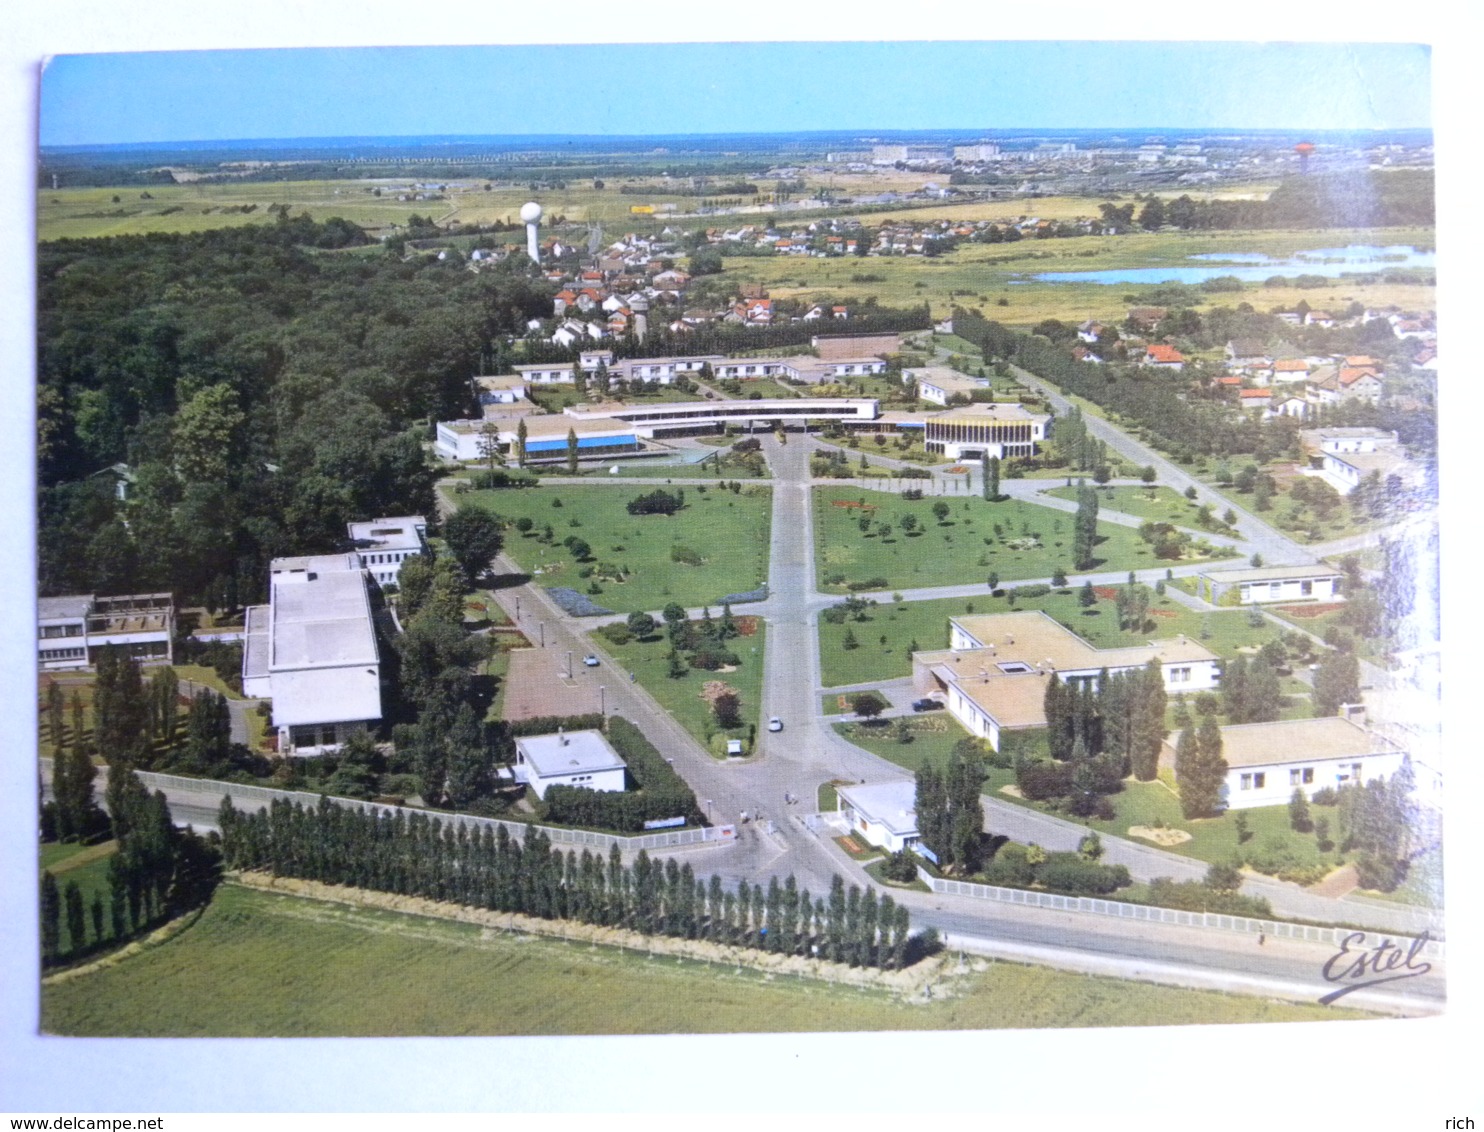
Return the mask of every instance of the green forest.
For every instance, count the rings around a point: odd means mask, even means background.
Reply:
[[[522,258],[475,275],[456,258],[405,260],[379,250],[355,224],[282,214],[273,225],[185,234],[48,242],[38,250],[38,529],[40,593],[173,591],[180,599],[218,609],[262,599],[271,557],[336,550],[350,519],[433,511],[433,474],[423,450],[430,420],[469,413],[468,379],[497,342],[523,331],[526,319],[550,314],[549,287]],[[126,464],[127,500],[118,499],[116,464]]]

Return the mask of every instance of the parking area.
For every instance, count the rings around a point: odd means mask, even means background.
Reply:
[[[514,650],[510,653],[503,714],[506,719],[514,721],[541,717],[573,715],[599,711],[601,706],[599,687],[607,681],[603,668],[584,666],[582,653],[570,654],[571,676],[568,675],[568,654],[565,650],[533,648]]]

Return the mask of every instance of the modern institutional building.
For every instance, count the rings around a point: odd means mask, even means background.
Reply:
[[[409,558],[425,552],[427,520],[422,516],[406,516],[348,523],[348,535],[355,548],[361,564],[378,584],[384,586],[396,583],[403,563]]]
[[[1340,716],[1221,727],[1222,756],[1228,767],[1224,789],[1224,802],[1227,810],[1282,805],[1290,800],[1296,787],[1311,796],[1315,790],[1390,778],[1400,768],[1405,752],[1380,736]],[[1180,733],[1175,731],[1163,744],[1159,765],[1172,769]]]
[[[173,599],[170,593],[113,596],[73,595],[38,599],[38,662],[42,672],[92,667],[96,662],[97,649],[104,647],[118,648],[142,663],[171,663],[175,619]]]
[[[516,760],[513,770],[514,778],[528,786],[542,799],[550,787],[558,785],[579,787],[606,792],[622,792],[625,788],[626,764],[599,730],[520,737],[516,739]]]
[[[274,559],[271,565],[269,605],[248,608],[243,665],[243,686],[246,696],[272,699],[272,717],[281,754],[301,756],[321,755],[335,749],[355,732],[374,728],[382,717],[379,661],[368,576],[356,552],[346,554]]]
[[[1220,678],[1220,657],[1205,646],[1186,637],[1152,641],[1144,645],[1107,649],[1095,648],[1040,610],[950,618],[950,648],[913,654],[913,683],[919,695],[941,694],[948,711],[974,735],[984,738],[997,750],[1002,732],[1046,727],[1044,692],[1053,675],[1068,683],[1096,683],[1102,670],[1112,673],[1146,666],[1152,660],[1159,662],[1168,693],[1196,692],[1217,688]]]
[[[1208,570],[1199,575],[1197,581],[1197,595],[1212,603],[1220,605],[1246,605],[1277,602],[1326,602],[1343,600],[1343,573],[1323,565],[1281,566],[1225,570]]]
[[[911,779],[880,784],[843,786],[837,787],[837,809],[852,832],[860,834],[869,844],[896,853],[919,842],[915,806],[915,784]]]
[[[926,450],[957,460],[973,460],[986,456],[1004,458],[1034,455],[1039,442],[1045,439],[1050,415],[1032,413],[1015,403],[985,403],[964,406],[928,417],[924,422]]]

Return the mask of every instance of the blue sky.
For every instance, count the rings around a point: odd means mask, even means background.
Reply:
[[[736,133],[841,129],[1143,127],[1322,129],[1425,127],[1431,125],[1429,49],[1407,44],[1067,42],[1031,43],[856,43],[601,45],[324,49],[62,55],[53,59],[42,77],[40,143],[46,145],[301,137],[587,133],[606,134]]]

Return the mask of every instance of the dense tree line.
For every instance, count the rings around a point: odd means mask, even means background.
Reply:
[[[96,890],[85,912],[84,899],[77,882],[69,880],[59,894],[56,878],[43,870],[41,881],[41,940],[44,965],[77,958],[110,942],[118,943],[184,911],[206,903],[217,882],[220,859],[214,844],[190,831],[175,828],[163,792],[149,794],[131,768],[116,766],[110,769],[108,819],[118,849],[108,858],[106,910],[102,892]],[[61,946],[61,920],[65,915],[69,945],[64,955]],[[92,806],[89,775],[87,805]]]
[[[615,845],[608,856],[554,849],[546,835],[529,826],[519,842],[502,827],[479,830],[416,812],[365,812],[337,806],[323,798],[314,809],[278,800],[266,811],[243,815],[226,798],[219,817],[226,866],[419,897],[546,919],[565,919],[640,932],[745,946],[788,955],[814,955],[855,966],[900,967],[912,961],[928,941],[912,936],[906,907],[835,878],[828,897],[815,898],[793,880],[771,878],[766,888],[743,881],[735,891],[725,889],[718,875],[705,882],[672,858],[660,863],[643,851],[627,866]]]
[[[1429,226],[1434,224],[1434,173],[1430,170],[1348,170],[1285,178],[1266,200],[1194,200],[1187,196],[1168,201],[1151,194],[1139,208],[1138,225],[1152,231],[1168,225],[1187,230],[1298,228],[1303,229]],[[1127,204],[1116,218],[1126,227],[1133,214]],[[1105,219],[1111,206],[1103,205]]]
[[[548,788],[541,809],[545,818],[558,823],[628,832],[638,832],[646,821],[682,817],[690,824],[706,824],[693,791],[635,725],[621,716],[606,720],[606,736],[626,764],[634,789],[621,792],[599,791],[584,787],[552,786]]]
[[[1175,776],[1183,814],[1186,819],[1217,816],[1224,807],[1223,789],[1228,766],[1223,757],[1223,740],[1214,713],[1204,712],[1198,727],[1192,725],[1187,716],[1176,743],[1175,756]]]
[[[42,593],[172,591],[183,599],[221,606],[262,599],[271,556],[337,549],[350,519],[433,511],[432,474],[423,449],[428,418],[469,414],[469,376],[507,335],[523,333],[526,319],[550,312],[549,288],[525,263],[474,274],[456,263],[326,254],[317,245],[365,241],[357,228],[286,217],[273,224],[200,233],[49,242],[38,249],[38,432],[40,585]],[[112,479],[93,474],[119,461],[131,466],[127,501],[118,500]]]
[[[1112,813],[1105,795],[1122,790],[1122,780],[1131,773],[1142,782],[1155,779],[1164,734],[1164,716],[1167,699],[1162,668],[1153,658],[1146,666],[1111,673],[1104,668],[1095,681],[1084,679],[1064,681],[1055,673],[1047,683],[1044,700],[1050,761],[1021,758],[1015,762],[1017,782],[1026,797],[1036,800],[1051,800],[1079,817]]]
[[[1364,784],[1343,784],[1337,792],[1338,821],[1342,850],[1354,853],[1361,887],[1389,892],[1405,879],[1408,859],[1412,850],[1412,833],[1415,817],[1411,793],[1416,782],[1409,757],[1404,757],[1401,768],[1389,779],[1374,779]]]

